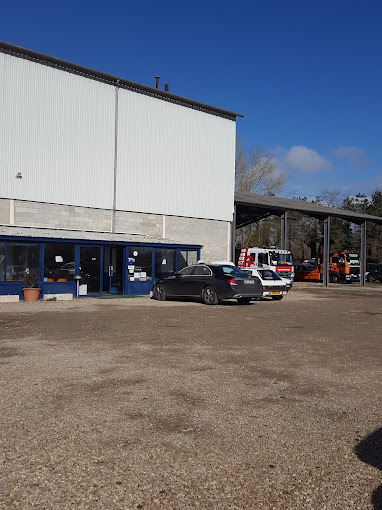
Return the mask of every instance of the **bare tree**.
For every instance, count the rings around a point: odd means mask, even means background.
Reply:
[[[279,172],[276,160],[274,154],[260,145],[257,145],[253,150],[244,146],[241,140],[237,137],[236,150],[235,175],[235,191],[242,191],[273,196],[282,189],[285,183],[285,174]],[[273,244],[278,236],[277,220],[272,217],[258,223],[252,224],[242,228],[237,231],[237,240],[239,245],[246,246],[251,246]]]
[[[273,153],[272,153],[260,145],[258,145],[253,149],[246,148],[243,144],[241,140],[237,137],[236,150],[235,175],[235,190],[270,195],[274,195],[281,190],[285,183],[285,174],[278,171],[277,162]]]

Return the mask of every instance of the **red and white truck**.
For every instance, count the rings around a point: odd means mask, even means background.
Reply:
[[[272,247],[263,248],[257,247],[249,247],[245,248],[242,248],[239,257],[237,266],[241,268],[255,267],[273,270],[281,277],[289,280],[292,285],[294,276],[294,271],[293,260],[291,252],[287,250],[283,250]]]

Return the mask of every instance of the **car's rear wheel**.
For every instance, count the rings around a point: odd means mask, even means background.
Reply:
[[[202,299],[205,304],[210,305],[214,305],[218,304],[218,297],[216,292],[214,288],[210,286],[208,286],[203,289],[202,294]]]
[[[282,295],[278,295],[280,296],[272,296],[272,299],[275,300],[279,300],[283,299],[284,296]]]
[[[153,295],[154,299],[161,301],[167,300],[166,299],[165,289],[163,284],[158,284],[154,287],[153,291]]]
[[[252,298],[247,297],[243,297],[241,298],[237,298],[238,304],[243,305],[248,305],[250,303],[251,299]]]

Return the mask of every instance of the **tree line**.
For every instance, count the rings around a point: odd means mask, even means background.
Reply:
[[[236,150],[235,190],[275,196],[283,191],[286,179],[284,174],[278,170],[276,158],[272,153],[263,147],[258,145],[253,149],[246,148],[238,138]],[[288,245],[296,261],[318,256],[323,252],[323,221],[295,212],[288,212]],[[382,217],[382,191],[376,189],[370,198],[363,194],[358,194],[354,197],[350,196],[342,197],[340,191],[323,189],[311,203],[326,205],[351,211]],[[281,223],[279,217],[271,216],[236,231],[236,241],[237,247],[246,246],[279,246],[281,237]],[[360,227],[340,218],[331,217],[330,230],[330,252],[336,252],[343,249],[352,250],[359,253],[361,240]],[[382,261],[382,226],[367,221],[367,261]],[[308,197],[292,197],[296,199],[308,202]]]

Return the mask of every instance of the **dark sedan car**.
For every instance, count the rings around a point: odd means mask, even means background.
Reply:
[[[200,299],[206,304],[213,305],[217,304],[221,300],[236,298],[239,304],[248,304],[252,298],[262,297],[263,289],[259,279],[246,273],[233,265],[225,264],[213,265],[215,264],[198,264],[188,266],[176,273],[165,278],[156,280],[153,287],[153,298],[159,300],[164,300],[168,297],[174,298],[179,297],[196,298]]]

